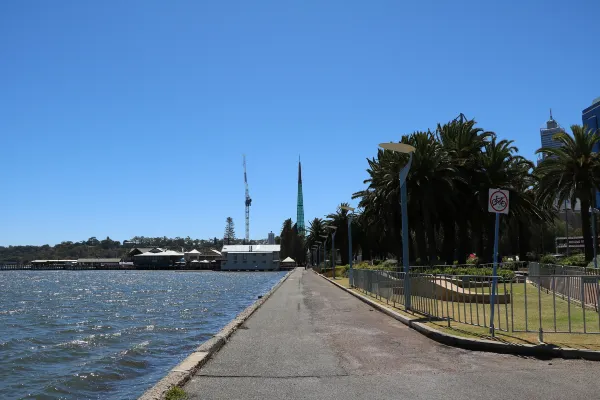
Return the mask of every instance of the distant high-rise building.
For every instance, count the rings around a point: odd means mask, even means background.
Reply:
[[[553,119],[551,109],[550,111],[550,118],[540,130],[541,144],[541,148],[557,148],[561,147],[561,143],[553,140],[553,136],[559,133],[566,131]],[[546,157],[543,154],[542,157]]]
[[[272,245],[276,244],[275,243],[275,236],[273,232],[270,232],[268,235],[268,237],[267,244]]]
[[[582,120],[583,124],[586,128],[598,133],[600,133],[600,97],[594,100],[591,106],[585,108],[582,112]],[[600,149],[596,149],[597,152]]]
[[[304,216],[303,199],[302,181],[301,170],[301,163],[299,157],[298,172],[298,186],[297,209],[297,219],[296,223],[298,234],[303,235],[305,234]]]
[[[592,102],[592,105],[586,108],[582,112],[582,122],[585,127],[599,134],[600,134],[600,96]],[[600,192],[596,191],[596,207],[600,207]],[[595,152],[600,152],[600,144],[597,143],[595,146]]]

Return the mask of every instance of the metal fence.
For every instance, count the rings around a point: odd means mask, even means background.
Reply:
[[[544,332],[561,333],[600,333],[600,275],[539,275],[506,279],[500,276],[496,277],[496,297],[494,303],[494,330],[513,332],[538,332],[541,340]],[[431,319],[447,320],[449,327],[452,321],[485,328],[489,328],[491,323],[492,291],[494,281],[493,276],[410,274],[407,282],[404,273],[373,270],[354,270],[352,286],[389,304],[406,308],[406,300],[410,301],[410,310]],[[410,286],[410,296],[408,300],[405,294]]]
[[[563,275],[600,275],[600,273],[597,269],[591,268],[573,266],[569,266],[554,264],[545,264],[534,262],[528,263],[528,274],[531,276]]]

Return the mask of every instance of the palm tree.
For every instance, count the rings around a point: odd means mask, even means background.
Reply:
[[[323,219],[319,218],[315,218],[309,222],[308,233],[306,240],[306,244],[309,249],[318,242],[322,240],[321,236],[328,234],[325,229],[325,225]]]
[[[478,180],[480,186],[476,190],[480,204],[477,210],[479,217],[472,221],[473,230],[477,233],[478,252],[484,262],[492,261],[493,253],[494,223],[494,216],[487,211],[488,192],[489,188],[501,188],[510,191],[510,213],[504,225],[509,225],[513,221],[513,227],[517,226],[516,236],[523,233],[523,224],[530,224],[543,219],[544,215],[541,207],[536,204],[533,194],[530,189],[534,181],[530,178],[530,172],[534,167],[533,163],[517,154],[519,150],[513,145],[513,141],[503,140],[498,141],[495,136],[491,141],[486,143],[480,157],[480,168]]]
[[[349,263],[348,244],[348,210],[343,209],[342,207],[349,207],[349,203],[341,203],[337,208],[335,213],[329,214],[326,217],[326,225],[336,226],[335,247],[340,253],[342,265],[345,265]]]
[[[352,199],[360,199],[359,206],[363,210],[360,220],[360,224],[368,235],[373,235],[371,244],[375,241],[378,245],[377,253],[381,255],[392,253],[399,257],[402,253],[401,230],[401,214],[399,204],[400,197],[399,172],[408,160],[407,155],[379,149],[376,158],[366,159],[370,167],[366,170],[370,177],[362,183],[369,184],[367,188],[353,194]]]
[[[414,232],[416,251],[411,251],[411,256],[432,264],[437,261],[438,248],[435,238],[439,236],[440,219],[444,217],[454,225],[453,214],[453,205],[450,201],[454,188],[455,180],[460,179],[446,151],[431,132],[415,132],[410,135],[402,137],[401,141],[414,146],[413,163],[407,182],[408,198],[409,225]],[[408,160],[409,156],[389,151],[379,150],[377,158],[367,160],[370,167],[367,171],[371,177],[364,182],[369,184],[367,189],[354,194],[352,198],[361,198],[359,205],[363,210],[359,222],[370,235],[377,235],[385,253],[390,252],[401,256],[401,214],[399,204],[399,172]],[[452,243],[453,235],[446,230],[447,241]],[[446,253],[453,262],[453,246]]]
[[[535,153],[543,154],[544,158],[535,170],[535,174],[539,180],[537,193],[539,200],[549,207],[569,201],[574,205],[578,199],[581,205],[582,228],[585,248],[585,256],[588,261],[593,258],[593,247],[590,228],[590,208],[594,203],[595,191],[600,189],[600,155],[593,150],[600,141],[599,135],[578,125],[571,125],[572,136],[565,133],[558,133],[552,138],[562,145],[558,148],[541,148]]]
[[[475,127],[475,120],[455,120],[443,125],[438,124],[436,132],[437,138],[446,151],[454,166],[460,179],[452,196],[452,202],[456,207],[456,211],[454,221],[448,219],[444,220],[444,247],[448,253],[454,247],[454,237],[457,236],[457,257],[460,264],[466,263],[467,252],[474,249],[469,249],[469,222],[474,220],[477,208],[477,200],[473,194],[473,187],[480,186],[477,180],[480,175],[481,168],[480,163],[480,155],[482,150],[494,135],[492,132],[485,131],[481,128]],[[456,227],[458,231],[456,236],[454,233]]]
[[[427,262],[432,265],[438,261],[438,250],[436,242],[436,234],[441,225],[440,221],[446,216],[454,214],[455,205],[452,201],[452,195],[456,183],[460,178],[447,152],[431,132],[415,132],[409,136],[407,142],[414,147],[413,162],[407,181],[407,188],[410,194],[409,199],[409,216],[412,226],[415,231],[418,253],[419,257],[423,263]]]

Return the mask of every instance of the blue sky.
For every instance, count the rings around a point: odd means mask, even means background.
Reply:
[[[278,232],[284,219],[296,216],[297,158],[302,155],[306,221],[330,212],[364,186],[366,158],[375,155],[378,142],[398,140],[403,133],[432,128],[463,113],[502,138],[514,139],[522,154],[532,159],[540,144],[539,131],[551,106],[556,120],[565,127],[581,122],[581,111],[599,96],[597,27],[600,16],[600,1],[547,2],[543,1],[353,1],[349,0],[127,1],[84,2],[59,0],[0,2],[0,184],[0,245],[59,243],[64,240],[78,241],[93,236],[125,240],[135,235],[206,238],[223,235],[226,216],[233,216],[239,237],[244,233],[244,198],[242,154],[246,153],[251,196],[251,237],[264,238],[270,230]]]

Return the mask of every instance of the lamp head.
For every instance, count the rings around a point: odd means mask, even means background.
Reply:
[[[342,206],[340,207],[342,210],[346,210],[352,212],[356,209],[355,208],[347,206]]]
[[[400,143],[390,142],[388,143],[380,143],[379,146],[380,147],[386,150],[408,154],[415,151],[415,148],[412,146],[404,143]]]

